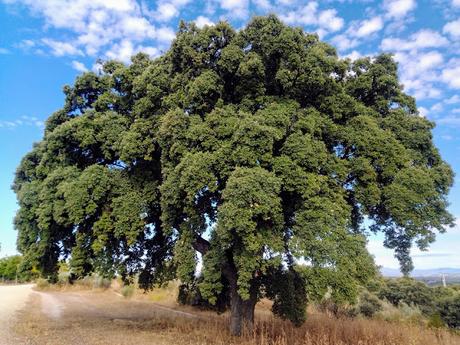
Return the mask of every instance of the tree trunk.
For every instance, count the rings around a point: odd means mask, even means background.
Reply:
[[[239,295],[236,288],[231,287],[231,304],[230,329],[230,333],[235,336],[239,336],[242,334],[243,322],[243,301]]]
[[[252,333],[254,329],[254,316],[255,306],[257,302],[257,294],[258,286],[252,285],[250,291],[250,296],[248,300],[243,300],[239,294],[238,291],[237,281],[238,277],[237,271],[232,258],[231,253],[227,253],[229,263],[224,266],[223,271],[224,276],[229,281],[231,297],[230,304],[231,313],[230,322],[230,333],[235,336],[240,336],[244,330],[250,333]],[[208,241],[198,236],[193,244],[194,249],[204,255],[208,252],[210,245]]]
[[[257,300],[257,293],[255,292],[251,292],[249,300],[243,301],[243,323],[245,331],[249,333],[253,333],[254,329],[254,317],[255,307]]]
[[[251,289],[250,298],[247,300],[243,300],[239,294],[237,290],[237,284],[236,279],[230,283],[231,293],[231,304],[230,329],[230,333],[235,336],[241,336],[243,332],[252,333],[254,328],[254,313],[255,307],[257,300],[257,296],[256,289]]]

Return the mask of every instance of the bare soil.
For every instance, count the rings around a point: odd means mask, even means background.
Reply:
[[[0,345],[6,345],[13,344],[17,341],[11,329],[16,321],[15,316],[16,312],[24,307],[27,300],[32,291],[32,285],[2,285],[0,288]]]

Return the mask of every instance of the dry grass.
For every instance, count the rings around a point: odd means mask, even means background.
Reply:
[[[138,296],[128,300],[109,292],[81,291],[83,292],[47,292],[65,306],[63,313],[59,319],[49,319],[43,313],[40,295],[35,295],[29,304],[29,308],[20,315],[20,320],[16,328],[17,332],[24,340],[24,344],[55,345],[83,344],[94,345],[166,344],[179,345],[353,345],[460,345],[460,337],[446,330],[431,330],[419,325],[362,319],[336,319],[321,313],[313,312],[302,327],[296,328],[289,323],[274,318],[265,311],[269,306],[265,301],[258,309],[255,331],[240,338],[232,337],[228,332],[228,315],[217,315],[207,312],[200,312],[190,308],[174,307],[178,312],[151,301],[150,295]],[[167,304],[172,302],[165,298]]]

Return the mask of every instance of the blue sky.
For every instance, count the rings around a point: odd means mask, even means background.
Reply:
[[[15,197],[10,187],[15,169],[21,158],[42,135],[44,119],[63,105],[62,85],[71,84],[76,75],[84,71],[97,69],[97,59],[118,59],[128,63],[130,56],[141,50],[156,57],[168,48],[180,19],[195,21],[200,26],[226,19],[237,28],[242,28],[252,15],[274,13],[288,24],[303,27],[306,31],[318,33],[322,39],[336,46],[340,55],[354,59],[364,55],[372,55],[382,51],[393,52],[399,64],[401,81],[404,85],[406,92],[416,97],[421,115],[435,121],[434,139],[442,154],[457,174],[456,183],[450,194],[451,212],[460,218],[460,154],[460,18],[460,0],[378,0],[336,0],[318,1],[282,0],[171,0],[149,1],[120,0],[0,0],[0,144],[0,229],[1,257],[15,253],[15,232],[11,223],[17,207]],[[424,253],[414,250],[414,262],[417,269],[440,267],[460,267],[460,221],[456,227],[441,235],[429,251]],[[375,255],[377,263],[389,267],[398,267],[391,252],[382,248],[382,236],[373,236],[369,242],[369,249]]]

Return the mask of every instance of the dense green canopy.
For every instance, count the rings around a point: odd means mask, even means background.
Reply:
[[[18,247],[29,264],[37,265],[47,277],[55,277],[58,260],[69,256],[72,272],[76,278],[95,270],[108,275],[118,273],[127,278],[138,273],[142,288],[177,277],[185,284],[193,284],[199,252],[203,257],[201,293],[212,302],[228,297],[232,310],[232,331],[239,334],[242,319],[251,323],[255,301],[263,294],[275,301],[273,311],[282,316],[301,323],[307,298],[321,298],[327,290],[338,301],[352,301],[356,295],[356,286],[374,273],[374,262],[366,250],[364,221],[371,223],[371,230],[385,233],[385,246],[393,248],[404,272],[411,271],[410,248],[413,242],[423,249],[454,220],[447,210],[446,196],[454,176],[432,143],[432,123],[418,114],[414,99],[404,93],[398,81],[397,66],[389,54],[353,61],[339,59],[334,48],[298,28],[287,27],[273,16],[255,18],[238,32],[225,22],[199,29],[195,25],[182,23],[169,51],[152,61],[145,54],[136,55],[129,66],[113,61],[105,62],[101,73],[87,72],[77,78],[73,86],[65,86],[65,106],[48,118],[44,137],[22,161],[13,184],[20,206],[15,222],[19,232]]]

